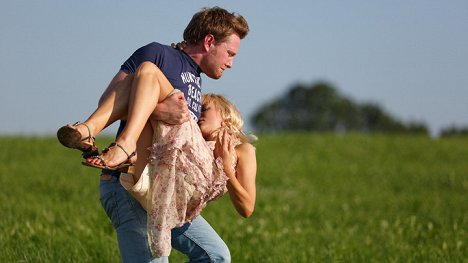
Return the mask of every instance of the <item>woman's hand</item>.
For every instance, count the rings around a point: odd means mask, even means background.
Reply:
[[[187,46],[188,45],[186,41],[185,40],[177,43],[171,43],[171,47],[179,50],[184,50]]]
[[[230,133],[229,133],[227,129],[222,129],[218,134],[215,145],[214,153],[214,157],[216,158],[220,157],[222,159],[224,168],[226,174],[230,177],[230,174],[234,176],[234,171],[232,171],[233,157],[236,153],[232,142],[232,137]]]

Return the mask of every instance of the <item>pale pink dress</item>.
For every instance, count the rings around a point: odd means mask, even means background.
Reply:
[[[171,229],[189,222],[199,215],[208,202],[226,193],[226,186],[227,178],[223,170],[221,158],[215,160],[213,155],[214,143],[205,141],[196,122],[192,119],[182,125],[172,126],[160,123],[155,127],[154,142],[151,151],[149,166],[150,188],[148,204],[148,235],[150,247],[155,257],[168,256],[171,250]],[[236,160],[233,161],[233,168],[235,168]]]

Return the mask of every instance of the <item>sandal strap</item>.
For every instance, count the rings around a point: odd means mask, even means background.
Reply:
[[[134,165],[131,162],[131,158],[136,155],[136,150],[129,154],[125,148],[121,145],[115,142],[113,142],[98,155],[92,157],[90,158],[94,158],[99,159],[102,165],[94,165],[87,163],[85,164],[91,166],[96,167],[113,170],[126,169],[128,169],[128,166]],[[102,153],[103,154],[107,153],[110,149],[111,148],[116,146],[119,147],[127,156],[127,161],[115,166],[111,167],[108,166],[105,161],[102,157]]]
[[[112,143],[108,146],[110,147],[108,147],[101,152],[104,153],[110,150],[108,149],[115,146],[116,146],[120,148],[127,156],[127,161],[130,161],[131,158],[136,155],[136,151],[133,151],[130,155],[125,148],[123,146],[115,142]]]
[[[88,140],[88,142],[91,142],[95,147],[95,136],[94,138],[91,134],[91,131],[88,125],[85,123],[78,121],[72,125],[75,126],[82,125],[86,127],[88,131],[88,136],[80,140],[83,141]]]
[[[129,161],[132,157],[136,155],[136,151],[134,151],[130,154],[126,151],[124,147],[119,144],[115,142],[111,144],[108,148],[115,146],[119,147],[127,156],[127,160]]]
[[[95,158],[96,158],[100,160],[105,168],[109,168],[108,167],[106,163],[102,157],[101,155],[97,155],[97,156],[92,157]]]

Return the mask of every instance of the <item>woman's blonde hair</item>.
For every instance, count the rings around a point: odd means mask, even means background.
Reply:
[[[219,111],[225,125],[225,126],[216,130],[212,132],[211,136],[216,137],[219,131],[224,128],[227,128],[238,141],[243,142],[247,142],[251,143],[257,140],[256,136],[252,134],[245,135],[242,130],[244,121],[238,109],[228,100],[224,96],[216,94],[211,93],[207,93],[202,96],[202,105],[204,106],[212,102],[214,105],[217,111]]]

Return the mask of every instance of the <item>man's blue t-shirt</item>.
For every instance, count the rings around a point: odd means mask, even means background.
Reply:
[[[136,50],[124,63],[121,67],[122,70],[132,75],[142,63],[146,61],[149,61],[155,64],[164,74],[174,88],[181,90],[184,94],[186,100],[190,111],[193,118],[197,121],[201,114],[201,77],[200,79],[201,70],[189,55],[184,52],[156,42],[153,42]],[[121,121],[117,134],[118,137],[127,122]],[[119,176],[121,172],[115,171],[103,170],[114,175]]]
[[[140,64],[146,61],[149,61],[153,63],[162,71],[173,87],[180,90],[184,93],[189,109],[192,113],[192,117],[196,120],[200,117],[201,111],[201,70],[189,55],[182,51],[173,48],[169,46],[153,42],[136,50],[124,63],[121,67],[122,70],[128,73],[134,73]]]

